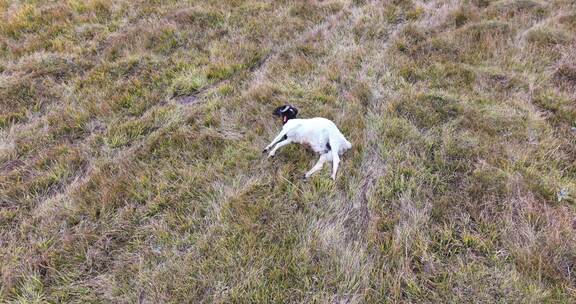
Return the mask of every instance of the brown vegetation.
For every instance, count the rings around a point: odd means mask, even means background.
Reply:
[[[576,298],[576,149],[575,4],[571,1],[502,0],[264,1],[249,0],[203,1],[0,1],[0,302],[337,302],[348,303],[375,302],[574,302]],[[298,146],[288,146],[270,162],[259,153],[279,128],[270,110],[282,103],[296,104],[304,117],[321,116],[334,120],[355,146],[344,156],[337,182],[330,181],[327,170],[307,182],[298,178],[316,159]]]

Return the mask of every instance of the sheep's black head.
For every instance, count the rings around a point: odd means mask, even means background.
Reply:
[[[286,123],[289,119],[293,119],[296,118],[298,111],[296,108],[290,105],[285,105],[276,108],[273,113],[274,116],[277,116],[282,118],[283,123]]]

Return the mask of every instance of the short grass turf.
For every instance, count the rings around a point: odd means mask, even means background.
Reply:
[[[202,1],[112,0],[0,1],[0,302],[151,303],[448,303],[568,303],[576,301],[576,6],[571,0],[427,0],[351,0],[299,1],[213,0]],[[270,161],[259,152],[281,128],[271,115],[272,108],[288,103],[298,106],[302,117],[322,116],[334,120],[355,147],[345,154],[336,182],[330,180],[328,167],[305,183],[301,178],[317,159],[297,145],[286,146]]]

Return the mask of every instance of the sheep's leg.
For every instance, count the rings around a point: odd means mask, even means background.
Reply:
[[[291,139],[287,139],[280,142],[269,152],[269,156],[267,157],[272,157],[274,156],[276,151],[281,147],[289,144],[293,142],[292,141]]]
[[[327,154],[322,154],[319,159],[317,163],[305,174],[305,178],[308,178],[313,174],[321,169],[326,161],[327,161]]]
[[[338,168],[338,167],[340,160],[338,153],[339,149],[339,146],[331,144],[332,162],[333,167],[332,172],[331,178],[334,180],[336,179],[336,175]]]
[[[264,147],[263,153],[267,151],[274,146],[274,145],[287,139],[286,135],[288,131],[282,130],[274,140],[265,148]]]

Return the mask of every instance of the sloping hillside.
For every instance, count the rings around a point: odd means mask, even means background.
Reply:
[[[226,303],[515,302],[576,302],[576,3],[571,0],[427,0],[327,0],[323,1],[191,0],[110,0],[22,1],[0,0],[0,302]],[[281,127],[270,113],[276,106],[289,103],[299,107],[301,117],[322,116],[334,120],[354,146],[343,158],[337,181],[330,180],[328,167],[306,182],[301,177],[318,159],[297,144],[284,147],[273,160],[260,153]]]

